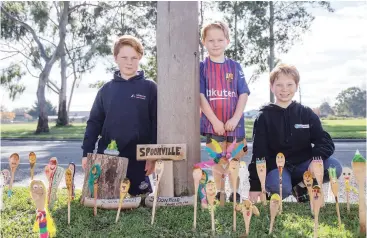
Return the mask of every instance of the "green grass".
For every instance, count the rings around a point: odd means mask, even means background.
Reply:
[[[86,123],[76,123],[68,126],[62,127],[58,127],[50,124],[49,122],[50,132],[36,135],[34,133],[36,129],[37,125],[36,123],[30,123],[26,124],[1,124],[1,137],[5,139],[6,138],[27,138],[50,139],[83,139],[84,134],[86,126]]]
[[[115,224],[116,210],[105,210],[99,209],[96,217],[93,216],[93,209],[82,206],[79,201],[80,191],[77,191],[76,197],[71,206],[71,226],[67,225],[66,189],[60,189],[58,193],[58,199],[51,213],[57,228],[57,237],[211,237],[211,223],[209,210],[202,211],[198,208],[197,227],[197,232],[191,231],[193,219],[193,206],[177,207],[158,207],[156,213],[155,225],[151,226],[151,208],[141,207],[134,210],[121,211],[119,223]],[[313,220],[310,214],[309,206],[305,204],[289,203],[283,203],[283,213],[276,218],[272,235],[267,235],[270,224],[268,206],[257,205],[260,211],[260,217],[252,217],[249,237],[313,237]],[[13,197],[9,199],[4,190],[4,201],[5,207],[2,213],[0,237],[39,237],[32,230],[35,219],[35,207],[31,201],[28,189],[15,187]],[[319,237],[358,237],[359,226],[358,219],[358,205],[351,204],[351,214],[346,214],[346,204],[340,204],[342,223],[342,229],[338,229],[335,204],[327,204],[320,212],[319,221]],[[242,214],[237,214],[237,232],[232,232],[232,204],[228,202],[224,208],[217,207],[215,213],[216,237],[240,237],[245,231]]]
[[[39,138],[46,139],[82,139],[84,135],[86,124],[84,123],[75,123],[70,126],[62,127],[50,126],[50,133],[46,134],[35,135],[34,132],[37,125],[34,123],[30,124],[1,124],[1,137],[5,139],[8,138],[30,138],[35,139]],[[337,139],[366,139],[366,119],[333,120],[322,119],[323,128],[330,134],[332,138]],[[253,120],[246,120],[245,126],[246,130],[246,137],[249,141],[252,139],[253,125]]]
[[[325,130],[330,134],[332,138],[361,138],[366,139],[366,119],[352,119],[350,120],[322,120],[322,123]]]

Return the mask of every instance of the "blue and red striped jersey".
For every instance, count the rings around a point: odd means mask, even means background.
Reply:
[[[244,93],[250,94],[248,86],[246,82],[245,77],[240,64],[231,59],[227,58],[226,57],[224,63],[218,63],[211,61],[209,57],[207,57],[200,64],[200,93],[204,94],[217,118],[223,122],[224,124],[234,115],[236,108],[239,96]],[[201,133],[215,134],[213,127],[207,117],[201,112]],[[236,128],[233,132],[226,132],[226,136],[245,137],[244,118],[243,114]]]

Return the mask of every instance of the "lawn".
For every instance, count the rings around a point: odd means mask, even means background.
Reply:
[[[34,132],[36,128],[36,124],[32,123],[33,124],[1,124],[1,137],[5,139],[8,138],[31,138],[54,139],[82,139],[84,135],[86,124],[84,123],[75,123],[70,126],[62,127],[57,127],[50,124],[50,133],[48,134],[35,135]],[[323,127],[330,134],[332,138],[337,139],[366,139],[366,119],[351,119],[349,120],[322,120]],[[246,120],[245,127],[246,125],[246,139],[251,140],[252,136],[253,124],[253,120]]]
[[[57,228],[57,237],[211,237],[211,225],[210,214],[207,210],[203,211],[198,210],[197,225],[197,232],[192,232],[193,206],[177,207],[157,207],[155,224],[151,227],[151,209],[145,207],[121,212],[119,222],[115,224],[116,211],[99,209],[96,217],[93,216],[93,209],[84,207],[79,203],[80,190],[76,193],[76,197],[71,206],[71,226],[67,225],[66,189],[60,189],[58,193],[58,199],[51,213]],[[268,206],[257,205],[260,211],[260,217],[252,217],[249,237],[312,237],[314,223],[307,204],[283,203],[283,213],[276,218],[272,235],[267,235],[270,223]],[[35,207],[31,201],[28,189],[15,187],[13,197],[9,199],[6,195],[6,190],[3,194],[5,207],[2,213],[0,237],[38,237],[37,233],[31,232],[35,219]],[[340,204],[342,223],[342,229],[338,228],[335,204],[328,204],[321,209],[319,219],[319,237],[358,237],[359,226],[358,219],[358,205],[351,204],[351,213],[347,215],[345,204]],[[216,236],[221,237],[240,237],[245,231],[242,214],[237,214],[237,232],[232,232],[232,204],[228,202],[224,208],[216,207],[215,216]]]

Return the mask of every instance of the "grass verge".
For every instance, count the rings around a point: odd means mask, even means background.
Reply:
[[[63,127],[50,126],[50,133],[37,135],[34,134],[37,125],[33,123],[31,124],[1,124],[1,135],[2,139],[13,138],[46,139],[60,140],[65,139],[83,139],[86,126],[86,123],[76,123],[69,126]],[[331,136],[334,139],[366,139],[366,119],[335,120],[326,120],[322,120],[323,127]],[[253,125],[254,120],[246,120],[245,124],[246,132],[246,137],[249,141],[252,139]]]
[[[76,198],[71,205],[71,226],[67,225],[67,213],[66,190],[61,188],[58,192],[58,199],[51,213],[57,227],[57,237],[187,237],[211,237],[211,225],[210,214],[207,210],[202,211],[198,208],[197,227],[197,232],[192,232],[193,214],[193,206],[157,208],[155,224],[151,227],[151,208],[141,207],[134,210],[121,211],[119,223],[115,224],[116,211],[99,209],[96,217],[93,216],[93,209],[80,205],[79,199],[81,191],[77,191]],[[268,206],[257,205],[260,211],[260,217],[252,217],[249,237],[313,237],[313,220],[310,214],[309,206],[305,204],[289,203],[283,203],[283,213],[276,217],[273,233],[268,236],[268,231],[270,222]],[[35,219],[35,207],[30,199],[29,190],[25,188],[15,187],[13,197],[9,199],[4,191],[3,195],[5,208],[2,212],[1,227],[1,237],[39,237],[32,230]],[[347,214],[345,204],[340,204],[342,223],[342,229],[338,228],[335,204],[328,204],[320,210],[319,222],[319,237],[358,237],[358,205],[351,204],[351,213]],[[245,231],[242,214],[237,214],[237,232],[232,232],[232,204],[228,202],[224,208],[216,207],[215,214],[216,237],[240,237]]]

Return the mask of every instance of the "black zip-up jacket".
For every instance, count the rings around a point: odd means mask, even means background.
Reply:
[[[249,171],[250,191],[261,191],[261,187],[256,168],[256,158],[266,158],[267,173],[274,169],[277,169],[276,160],[276,155],[280,152],[284,154],[286,159],[285,168],[291,171],[299,164],[315,157],[320,157],[324,160],[330,157],[334,152],[335,146],[329,134],[323,130],[319,117],[309,108],[294,101],[285,109],[274,104],[265,105],[260,111],[254,123],[253,134],[253,151],[252,160],[248,167]]]
[[[99,135],[103,136],[98,142],[98,153],[102,154],[112,140],[116,140],[117,145],[121,156],[132,157],[136,156],[136,144],[156,144],[157,130],[157,87],[155,82],[144,79],[144,71],[139,71],[137,75],[128,80],[122,79],[119,75],[119,71],[114,72],[114,79],[106,83],[98,92],[93,105],[87,125],[82,147],[83,151],[83,157],[87,157],[87,153],[92,153]]]

